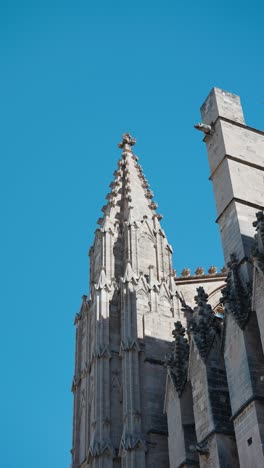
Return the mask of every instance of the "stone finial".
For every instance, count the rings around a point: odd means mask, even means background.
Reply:
[[[221,273],[226,274],[227,273],[227,269],[226,266],[223,266],[221,270]]]
[[[152,201],[149,205],[149,208],[152,210],[156,210],[158,208],[158,204],[156,202]]]
[[[208,300],[208,294],[206,294],[203,288],[199,287],[197,290],[197,294],[195,297],[195,301],[197,305],[194,309],[193,317],[190,320],[188,329],[198,349],[202,359],[206,359],[213,343],[215,337],[216,331],[216,320],[211,307],[207,302]]]
[[[122,143],[121,141],[118,145],[118,147],[122,149],[127,145],[130,147],[131,147],[136,144],[136,139],[131,137],[132,136],[128,133],[126,133],[122,135]]]
[[[195,270],[195,275],[198,276],[204,275],[204,268],[202,267],[197,267],[196,272]]]
[[[173,335],[175,339],[179,336],[184,336],[185,334],[185,329],[182,325],[180,321],[178,321],[174,323],[175,328],[172,332],[172,336]]]
[[[189,277],[191,274],[191,270],[188,268],[184,268],[181,273],[181,276],[185,277]]]
[[[240,327],[243,329],[248,320],[250,314],[251,308],[251,295],[248,289],[245,288],[240,278],[239,271],[239,266],[237,262],[236,258],[233,253],[230,257],[231,259],[227,266],[228,266],[228,272],[226,280],[226,287],[222,291],[222,295],[221,302],[224,306],[225,310],[225,314],[231,313]]]
[[[196,303],[198,306],[202,306],[206,305],[206,304],[208,300],[208,294],[206,293],[205,292],[203,287],[198,287],[197,290],[197,294],[194,298]]]
[[[170,369],[170,373],[172,377],[175,384],[176,389],[179,395],[181,394],[187,378],[188,361],[189,353],[189,345],[188,341],[185,336],[185,329],[182,325],[180,321],[175,322],[175,328],[172,333],[175,339],[173,352],[166,355],[165,358],[165,365]]]
[[[217,273],[217,267],[215,266],[210,266],[208,270],[208,273],[211,275],[213,275]]]
[[[151,190],[147,189],[145,195],[146,198],[151,199],[153,198],[154,194]]]

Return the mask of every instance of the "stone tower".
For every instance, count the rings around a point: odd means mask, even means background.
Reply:
[[[261,339],[263,332],[263,280],[259,260],[263,259],[262,248],[257,245],[252,259],[252,248],[255,242],[255,226],[260,234],[264,207],[264,132],[246,125],[239,96],[214,87],[201,109],[204,128],[209,128],[204,139],[207,149],[212,181],[214,189],[219,226],[225,260],[228,266],[227,284],[223,297],[225,308],[224,356],[232,413],[231,418],[234,425],[240,468],[249,468],[264,466],[264,432],[263,428],[264,408],[264,388],[263,384],[264,364],[263,343]]]
[[[76,317],[76,348],[75,373],[72,389],[74,393],[74,427],[73,431],[72,468],[153,467],[169,467],[166,418],[163,413],[166,374],[163,364],[164,355],[169,351],[170,339],[175,317],[179,318],[180,309],[176,297],[175,275],[172,269],[172,250],[160,225],[161,215],[156,213],[157,204],[152,200],[153,194],[132,150],[135,141],[129,134],[125,134],[119,146],[122,152],[106,204],[102,209],[104,216],[97,221],[100,227],[96,230],[94,243],[89,252],[90,260],[90,297],[84,296],[80,312]]]

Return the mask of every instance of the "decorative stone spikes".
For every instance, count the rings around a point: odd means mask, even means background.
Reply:
[[[228,264],[228,272],[226,281],[227,285],[222,291],[222,297],[221,302],[225,308],[225,314],[231,313],[240,327],[243,329],[248,320],[250,314],[251,308],[251,295],[249,291],[244,286],[240,278],[239,273],[239,267],[234,254],[230,256],[231,260]]]
[[[254,223],[253,221],[253,226],[256,227],[256,234],[254,240],[254,244],[252,250],[252,259],[253,263],[258,271],[262,274],[264,275],[264,212],[261,211],[255,214],[257,219]]]
[[[196,345],[203,360],[206,360],[214,340],[216,332],[216,319],[213,313],[211,306],[207,304],[208,296],[202,287],[198,287],[197,290],[197,296],[195,296],[195,301],[197,305],[194,309],[193,317],[190,320],[188,329]]]
[[[175,386],[178,393],[180,395],[182,391],[186,381],[187,377],[188,361],[189,355],[189,345],[188,341],[185,337],[185,329],[182,325],[180,321],[175,322],[175,328],[172,333],[175,339],[173,356],[174,362],[174,367],[173,369]]]

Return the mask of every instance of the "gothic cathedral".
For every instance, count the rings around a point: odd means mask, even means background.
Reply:
[[[74,402],[72,468],[239,468],[264,468],[264,181],[264,132],[248,127],[245,123],[239,97],[214,87],[201,109],[202,121],[194,127],[202,132],[206,143],[224,255],[226,265],[219,273],[214,265],[206,272],[199,266],[193,276],[187,267],[178,277],[172,265],[172,248],[161,225],[162,216],[157,211],[157,204],[133,149],[136,140],[125,133],[120,144],[121,155],[97,229],[93,245],[90,249],[90,296],[83,296],[80,311],[75,317],[76,333],[75,369],[72,387]]]

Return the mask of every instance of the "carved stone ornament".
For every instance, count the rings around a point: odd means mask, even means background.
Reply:
[[[92,359],[97,359],[106,358],[110,359],[111,357],[111,353],[110,349],[108,345],[97,345],[99,346],[95,347],[92,353]]]
[[[132,136],[128,133],[126,133],[122,135],[122,143],[121,141],[118,145],[118,147],[122,149],[123,148],[127,145],[131,147],[136,144],[136,139],[131,137]]]
[[[189,277],[191,274],[191,270],[188,268],[184,268],[181,273],[181,276],[185,277]]]
[[[180,321],[175,322],[175,328],[172,333],[175,339],[174,344],[174,348],[173,352],[166,355],[165,358],[165,365],[169,368],[171,377],[172,377],[177,391],[179,395],[181,394],[185,384],[187,378],[187,374],[189,353],[189,345],[188,341],[185,337],[185,329],[182,325]]]
[[[250,314],[251,308],[251,294],[249,290],[245,288],[240,278],[238,268],[239,270],[238,264],[236,258],[234,254],[230,256],[231,260],[228,264],[228,272],[226,282],[226,287],[222,291],[222,295],[221,302],[224,306],[225,310],[225,315],[231,313],[239,326],[243,329],[248,320]]]
[[[111,288],[109,283],[106,277],[105,269],[103,268],[102,267],[99,276],[98,281],[94,286],[94,287],[96,290],[100,290],[104,289],[110,291]]]
[[[147,189],[145,195],[146,198],[151,199],[153,198],[154,194],[151,190]]]
[[[213,135],[214,133],[214,129],[212,125],[210,125],[203,123],[198,123],[194,125],[194,128],[202,132],[206,135]]]
[[[208,273],[211,275],[213,275],[217,273],[217,267],[215,266],[210,266],[208,270]]]
[[[130,281],[134,281],[134,283],[137,283],[138,278],[136,274],[134,272],[132,268],[131,261],[129,260],[128,259],[124,275],[124,277],[119,279],[124,283],[129,283]]]
[[[203,360],[207,358],[215,337],[216,331],[216,319],[213,313],[211,306],[207,304],[208,296],[202,287],[197,287],[197,296],[195,296],[195,301],[197,305],[194,309],[193,316],[190,321],[188,329],[196,345]]]
[[[252,250],[252,260],[254,265],[259,272],[263,275],[264,275],[264,212],[260,212],[256,213],[256,217],[257,219],[254,223],[253,221],[253,226],[256,227],[256,233]]]
[[[195,275],[198,276],[204,275],[204,268],[202,267],[197,267],[196,272],[195,270]]]
[[[152,201],[149,205],[149,206],[151,210],[156,210],[158,208],[158,204],[156,202]]]
[[[121,355],[123,351],[135,351],[139,352],[140,350],[140,348],[137,340],[133,340],[132,338],[127,338],[126,340],[122,340],[121,342],[120,349],[120,355]]]
[[[147,451],[147,448],[145,439],[143,435],[142,434],[130,433],[124,433],[121,440],[119,454],[121,454],[123,450],[124,451],[130,451],[134,450],[139,449],[146,451]]]
[[[89,449],[89,454],[88,459],[93,458],[99,457],[105,455],[106,455],[112,458],[115,456],[115,450],[110,439],[104,439],[99,441],[95,440],[93,442],[90,446]]]
[[[142,184],[142,187],[148,189],[149,187],[149,183],[146,181],[145,180]]]

